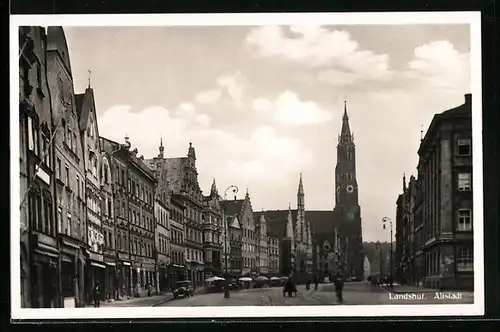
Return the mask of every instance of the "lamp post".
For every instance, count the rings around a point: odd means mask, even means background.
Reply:
[[[238,189],[235,185],[231,185],[225,189],[224,194],[224,206],[223,211],[224,233],[225,235],[224,240],[225,260],[225,264],[226,278],[225,283],[224,298],[230,298],[229,286],[228,273],[228,231],[229,225],[226,218],[226,199],[228,190],[232,190],[235,195],[237,194],[239,190]]]
[[[390,271],[389,275],[390,281],[390,287],[393,288],[393,228],[392,221],[389,217],[385,217],[383,218],[382,219],[383,229],[386,229],[386,224],[389,223],[390,231]]]

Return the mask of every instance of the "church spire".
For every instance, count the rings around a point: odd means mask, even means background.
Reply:
[[[340,138],[341,142],[350,142],[352,141],[352,137],[349,124],[349,118],[347,112],[347,108],[346,101],[344,101],[344,113],[342,119],[342,126]]]
[[[212,196],[216,196],[217,198],[218,194],[218,191],[216,185],[215,178],[213,178],[213,182],[211,186],[211,194]]]
[[[300,173],[299,183],[298,188],[298,195],[304,195],[304,191],[302,177],[302,173]]]
[[[192,142],[189,142],[188,157],[189,158],[194,159],[192,160],[196,160],[195,150],[192,144]]]
[[[163,160],[164,156],[164,147],[162,141],[162,136],[160,139],[159,154],[159,158],[162,158]]]

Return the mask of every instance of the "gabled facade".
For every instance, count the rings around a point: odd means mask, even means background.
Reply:
[[[229,255],[228,274],[226,278],[230,277],[236,278],[242,276],[243,269],[242,248],[242,229],[241,224],[236,213],[231,215],[226,215],[228,225],[229,237]]]
[[[260,216],[256,214],[254,216],[254,220],[256,227],[256,248],[257,252],[256,254],[257,270],[257,274],[267,276],[269,272],[269,256],[268,249],[269,245],[268,241],[267,226],[265,217],[263,213]]]
[[[72,75],[68,49],[64,33],[62,27],[50,26],[47,31],[47,73],[49,88],[52,104],[52,122],[55,129],[54,145],[55,155],[55,163],[57,218],[58,237],[61,254],[60,277],[60,288],[63,307],[85,306],[85,282],[84,278],[87,265],[87,226],[85,172],[85,158],[81,142],[78,114],[76,109]]]
[[[214,276],[219,276],[222,274],[221,257],[221,249],[222,239],[221,235],[222,231],[222,212],[220,204],[220,196],[214,179],[208,196],[203,197],[204,208],[202,217],[203,225],[203,236],[204,258],[204,280]]]
[[[187,157],[177,158],[167,158],[167,174],[171,189],[173,194],[177,195],[184,205],[186,214],[184,219],[185,237],[187,278],[192,281],[193,287],[203,286],[203,274],[204,270],[203,255],[203,228],[202,223],[203,203],[202,192],[199,186],[198,179],[198,174],[196,166],[196,157],[195,150],[191,142],[189,145]]]
[[[54,150],[51,138],[53,134],[52,113],[52,105],[50,101],[50,92],[47,79],[47,60],[46,56],[47,38],[45,29],[38,27],[19,27],[19,126],[20,160],[20,187],[21,201],[20,212],[21,294],[15,294],[21,297],[21,308],[46,308],[62,306],[59,283],[60,252],[57,240],[57,226],[55,212],[55,203]]]
[[[106,272],[106,266],[104,262],[104,229],[102,221],[103,209],[107,208],[106,202],[101,190],[101,167],[102,161],[97,119],[93,89],[89,86],[84,93],[75,95],[76,110],[78,115],[80,136],[85,168],[85,176],[84,180],[85,186],[86,215],[87,219],[87,243],[89,247],[88,254],[89,258],[86,279],[86,293],[89,294],[87,301],[89,304],[92,300],[90,295],[95,285],[99,283],[101,290],[101,300],[104,300],[111,293],[108,285],[106,285],[106,275],[112,273],[113,266],[109,266]],[[108,230],[106,227],[106,238],[108,235]]]
[[[114,249],[116,266],[115,286],[116,298],[118,299],[129,298],[132,294],[132,276],[130,250],[129,221],[129,200],[127,183],[129,175],[128,158],[129,143],[122,144],[100,137],[100,143],[103,153],[103,165],[108,158],[111,174],[112,203],[114,212],[111,213],[114,226]],[[110,249],[105,249],[108,253]]]
[[[250,197],[247,189],[245,197],[242,203],[240,212],[238,214],[239,220],[241,225],[242,241],[242,276],[257,276],[258,272],[257,261],[257,251],[258,245],[256,225],[254,219]]]
[[[171,244],[169,215],[170,205],[170,192],[167,174],[166,160],[164,157],[164,150],[163,141],[161,138],[160,143],[158,156],[152,159],[145,160],[146,165],[152,170],[158,183],[155,192],[155,201],[154,205],[156,224],[156,231],[155,238],[157,258],[157,291],[162,292],[166,292],[170,283],[169,279],[168,268],[172,262],[171,259]]]
[[[101,159],[100,176],[102,200],[101,218],[102,222],[102,229],[104,237],[104,251],[103,249],[105,269],[106,270],[104,287],[105,291],[105,297],[108,301],[112,299],[117,300],[119,295],[117,281],[117,275],[118,275],[116,267],[117,263],[115,228],[115,222],[114,215],[115,211],[113,189],[114,178],[116,175],[112,174],[116,171],[112,168],[112,158],[108,153],[101,151]]]

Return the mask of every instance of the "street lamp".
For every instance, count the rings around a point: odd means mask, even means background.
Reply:
[[[226,277],[225,284],[224,297],[226,298],[230,298],[228,274],[228,239],[228,229],[229,225],[227,220],[226,217],[226,207],[227,209],[226,202],[227,204],[226,199],[228,190],[232,190],[235,195],[238,193],[239,189],[234,185],[231,185],[225,189],[224,194],[224,205],[223,212],[224,232],[225,236],[224,241],[225,259],[225,263]],[[236,195],[235,198],[236,200]]]
[[[382,218],[383,229],[387,229],[386,228],[387,221],[389,223],[390,231],[390,275],[389,273],[390,281],[390,287],[393,288],[393,228],[392,221],[389,217],[386,217]]]

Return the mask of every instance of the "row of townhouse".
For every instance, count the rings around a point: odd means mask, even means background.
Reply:
[[[19,140],[20,162],[20,246],[22,307],[82,307],[92,302],[92,288],[99,283],[103,300],[118,300],[126,297],[147,295],[151,291],[163,291],[173,287],[177,281],[189,279],[195,287],[201,286],[206,278],[230,273],[234,275],[279,275],[279,239],[268,233],[265,218],[254,218],[248,192],[243,200],[226,200],[219,195],[214,181],[209,195],[204,196],[199,186],[195,150],[190,142],[187,157],[165,159],[163,142],[158,157],[145,160],[132,145],[128,137],[121,143],[102,137],[99,133],[94,91],[89,84],[84,93],[75,94],[69,52],[63,28],[21,27],[19,31]]]

